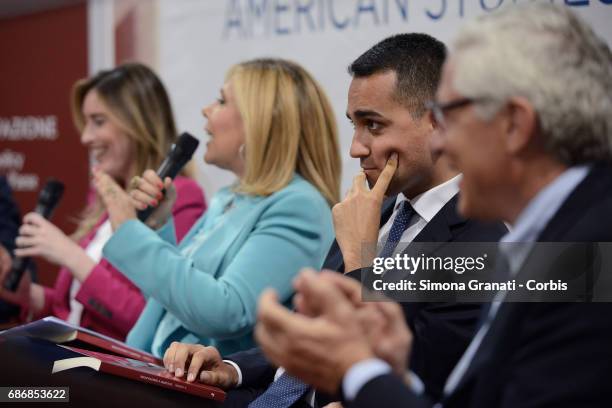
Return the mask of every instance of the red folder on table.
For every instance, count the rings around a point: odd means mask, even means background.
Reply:
[[[170,389],[218,401],[224,401],[226,396],[225,392],[219,388],[196,382],[188,382],[182,378],[178,378],[161,366],[151,363],[103,353],[66,346],[61,346],[65,348],[81,355],[82,356],[58,360],[54,362],[52,374],[77,367],[89,367],[95,370]]]
[[[104,351],[130,358],[163,366],[163,362],[158,358],[151,354],[129,346],[122,342],[105,335],[96,332],[79,326],[72,325],[62,320],[55,317],[47,317],[42,319],[1,332],[0,336],[25,336],[45,339],[52,342],[61,344],[66,343],[84,348],[91,348],[87,346],[93,346]]]

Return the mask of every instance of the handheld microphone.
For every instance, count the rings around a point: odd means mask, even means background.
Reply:
[[[49,179],[40,192],[34,212],[35,212],[43,216],[44,218],[49,219],[57,206],[63,194],[65,188],[63,183],[54,179]],[[30,257],[16,257],[13,261],[12,267],[8,274],[3,286],[6,289],[15,293],[23,274],[27,269],[30,263]]]
[[[190,159],[198,146],[199,142],[195,137],[184,131],[179,137],[176,143],[172,145],[170,152],[157,171],[158,176],[163,180],[167,177],[174,179],[176,176]],[[151,214],[155,208],[148,206],[146,209],[138,211],[137,215],[139,220],[144,222]]]

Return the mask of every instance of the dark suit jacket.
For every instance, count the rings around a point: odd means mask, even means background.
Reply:
[[[20,215],[17,206],[13,200],[10,187],[5,177],[0,177],[0,244],[7,248],[9,252],[13,252],[15,245],[15,239],[18,234],[18,230],[20,223]]]
[[[517,407],[612,407],[612,390],[610,379],[612,362],[612,303],[504,303],[500,307],[472,362],[453,393],[442,400],[445,407]],[[538,238],[542,242],[612,242],[612,167],[597,164],[570,195],[550,221]],[[392,374],[374,378],[362,388],[354,401],[347,405],[353,407],[430,407],[434,401],[415,395]],[[529,268],[529,257],[522,269]]]
[[[18,230],[21,223],[18,207],[13,199],[11,189],[6,179],[3,175],[0,179],[0,245],[4,246],[12,256],[15,245],[15,240],[18,235]],[[6,321],[15,316],[20,312],[17,306],[0,301],[0,322]]]
[[[411,367],[422,379],[429,393],[440,396],[445,380],[471,340],[480,312],[480,304],[456,303],[403,303],[406,320],[414,334],[413,349],[411,360]],[[458,197],[456,195],[441,209],[415,238],[414,242],[448,242],[453,241],[476,242],[497,242],[507,230],[503,223],[486,224],[461,217],[456,210]],[[239,365],[243,374],[243,386],[248,387],[265,387],[272,382],[276,368],[271,366],[257,348],[227,357]],[[338,244],[334,241],[325,262],[323,268],[344,272],[344,264]],[[392,214],[396,198],[392,197],[383,203],[380,226],[384,225]],[[347,273],[353,278],[360,279],[359,270]]]

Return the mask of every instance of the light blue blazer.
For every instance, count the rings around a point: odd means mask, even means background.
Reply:
[[[104,247],[103,256],[139,287],[148,300],[144,310],[128,336],[127,343],[161,357],[172,341],[207,344],[217,347],[223,355],[249,348],[254,345],[252,332],[256,319],[256,308],[259,295],[267,288],[275,288],[279,295],[279,299],[288,305],[294,292],[291,285],[292,280],[302,267],[320,268],[334,238],[331,211],[325,199],[312,185],[296,174],[288,186],[269,196],[252,196],[236,193],[229,187],[220,190],[213,198],[207,211],[194,225],[179,245],[176,245],[172,221],[156,232],[135,219],[121,225]]]

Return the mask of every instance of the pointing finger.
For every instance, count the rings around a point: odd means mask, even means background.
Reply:
[[[383,170],[379,176],[377,181],[372,190],[377,196],[383,197],[385,194],[396,170],[398,165],[398,157],[397,153],[393,153],[388,160]]]

